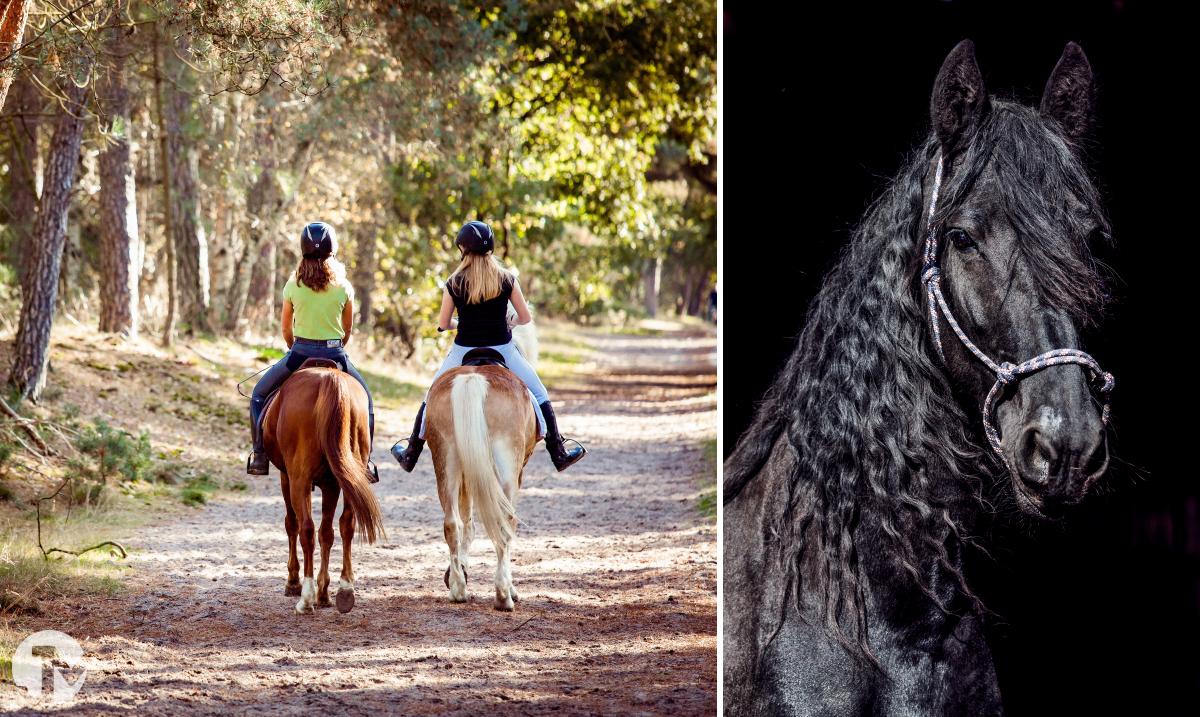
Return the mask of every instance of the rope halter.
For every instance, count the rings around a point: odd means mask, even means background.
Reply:
[[[941,289],[941,275],[939,263],[939,238],[934,226],[934,219],[943,176],[943,159],[939,150],[926,228],[927,234],[923,255],[922,283],[925,284],[933,338],[939,356],[945,361],[938,318],[939,309],[953,332],[964,346],[995,374],[995,382],[987,395],[982,409],[984,431],[993,450],[1013,474],[1018,475],[1002,451],[1000,434],[993,419],[996,404],[1001,398],[1006,386],[1017,382],[1022,378],[1052,366],[1074,364],[1088,368],[1093,381],[1104,380],[1098,391],[1102,404],[1102,424],[1108,425],[1110,414],[1110,395],[1115,385],[1113,374],[1104,371],[1093,357],[1079,349],[1057,349],[1046,352],[1017,364],[994,361],[969,339],[953,315]]]

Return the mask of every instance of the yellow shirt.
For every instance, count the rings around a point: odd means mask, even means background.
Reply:
[[[283,299],[291,301],[293,308],[293,332],[296,337],[318,340],[341,339],[344,334],[341,321],[344,306],[352,297],[352,290],[346,285],[328,285],[324,291],[317,292],[297,282],[294,276],[286,284],[283,291]]]

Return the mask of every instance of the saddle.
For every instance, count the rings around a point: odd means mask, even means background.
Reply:
[[[345,371],[345,366],[338,362],[330,359],[315,357],[308,357],[297,367],[289,366],[293,374],[297,371],[309,368],[330,368]]]
[[[466,353],[463,357],[461,364],[463,366],[485,366],[494,365],[507,368],[503,355],[499,352],[490,348],[474,348]]]

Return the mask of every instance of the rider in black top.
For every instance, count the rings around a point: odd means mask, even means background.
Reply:
[[[458,328],[454,343],[461,346],[476,347],[484,347],[505,344],[512,341],[512,334],[507,317],[508,305],[516,282],[508,275],[502,279],[500,294],[494,297],[475,304],[469,303],[463,275],[458,274],[451,277],[446,286],[458,315]]]
[[[463,252],[463,261],[446,283],[439,323],[439,331],[455,328],[452,312],[458,310],[457,336],[449,354],[434,378],[459,365],[468,351],[478,347],[492,348],[502,355],[508,368],[527,385],[546,423],[545,442],[552,461],[559,472],[583,458],[587,451],[580,445],[567,449],[557,426],[557,421],[546,390],[533,368],[515,346],[507,316],[510,301],[516,311],[518,325],[533,321],[516,277],[493,257],[494,235],[487,223],[472,221],[462,227],[455,242]],[[395,443],[391,452],[404,470],[411,472],[423,448],[423,423],[425,406],[422,402],[410,438]]]

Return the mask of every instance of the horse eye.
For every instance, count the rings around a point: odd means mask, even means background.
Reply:
[[[956,249],[961,250],[966,250],[974,247],[976,243],[967,232],[961,229],[954,228],[947,231],[946,236]]]

